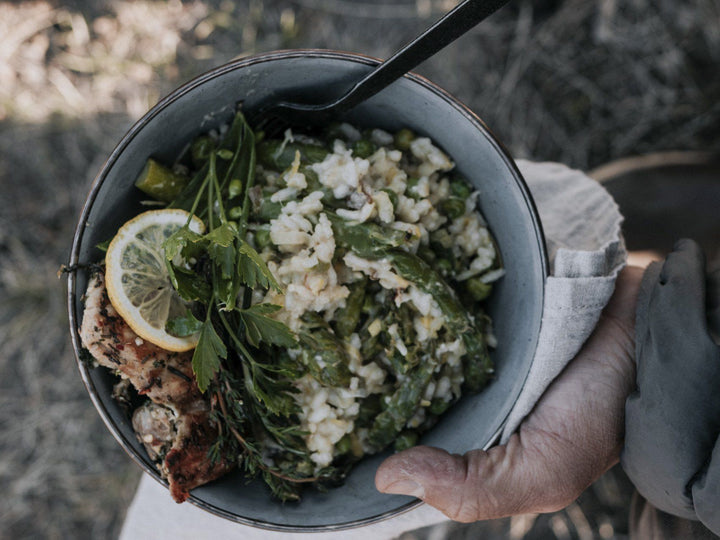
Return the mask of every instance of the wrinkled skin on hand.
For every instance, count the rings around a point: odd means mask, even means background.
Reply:
[[[496,446],[487,451],[473,450],[463,455],[453,455],[437,448],[415,447],[392,456],[383,462],[376,474],[376,486],[382,492],[415,496],[443,512],[451,519],[464,522],[498,518],[523,513],[552,512],[568,506],[593,482],[619,461],[624,433],[624,406],[635,380],[634,348],[635,306],[643,269],[628,267],[619,275],[615,291],[594,332],[577,355],[547,390],[533,410],[505,445]]]

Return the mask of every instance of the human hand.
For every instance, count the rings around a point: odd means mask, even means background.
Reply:
[[[487,451],[473,450],[463,455],[453,455],[441,449],[419,446],[391,456],[382,463],[376,474],[376,486],[382,492],[415,496],[441,511],[453,520],[466,522],[503,517],[516,514],[550,512],[564,508],[577,498],[593,481],[618,462],[624,434],[624,406],[635,380],[634,347],[635,306],[643,269],[628,266],[618,277],[615,291],[595,330],[576,357],[550,386],[517,431],[505,445],[496,446]]]

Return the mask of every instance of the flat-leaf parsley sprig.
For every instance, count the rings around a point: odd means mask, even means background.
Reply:
[[[235,153],[225,148],[209,149],[202,182],[198,185],[194,178],[185,190],[196,188],[187,223],[168,238],[164,244],[166,263],[173,286],[186,301],[199,303],[205,307],[205,319],[200,328],[200,340],[193,356],[193,365],[199,389],[204,393],[220,367],[220,359],[227,359],[226,347],[214,327],[214,314],[236,312],[240,315],[237,319],[245,329],[245,338],[236,342],[241,356],[253,358],[251,354],[243,345],[242,340],[257,348],[262,340],[270,345],[291,346],[295,343],[293,334],[285,325],[268,316],[279,308],[268,303],[250,307],[249,295],[245,293],[243,302],[238,306],[238,298],[243,289],[251,292],[258,287],[282,292],[280,286],[259,254],[244,238],[249,209],[246,200],[254,179],[254,135],[239,112],[230,131],[230,137],[238,131],[244,135],[236,138]],[[190,229],[191,217],[198,214],[205,215],[208,234],[198,234]],[[234,199],[240,199],[242,204],[238,222],[229,220],[224,206]],[[224,180],[221,184],[219,177],[218,159],[231,162],[231,168],[222,167]],[[242,189],[230,198],[230,190],[224,187],[237,181],[242,184]],[[178,198],[182,201],[188,196],[184,191]],[[204,200],[205,205],[201,213],[198,209]],[[190,261],[191,268],[179,261]],[[180,321],[175,320],[172,326],[179,326]],[[198,324],[188,324],[195,329]],[[244,129],[238,130],[238,123]]]
[[[255,164],[255,135],[239,112],[227,134],[217,147],[212,141],[205,141],[203,166],[171,206],[182,208],[205,220],[207,233],[202,235],[190,230],[190,220],[164,242],[166,262],[172,284],[183,299],[194,304],[195,309],[169,322],[168,328],[177,333],[199,333],[199,340],[193,355],[192,364],[198,387],[212,396],[213,413],[220,435],[211,453],[216,459],[234,455],[249,474],[260,473],[276,495],[284,499],[297,498],[297,491],[293,484],[317,481],[310,463],[297,416],[301,409],[293,395],[297,390],[292,382],[304,374],[284,349],[298,347],[295,335],[286,325],[271,316],[281,307],[266,303],[251,305],[252,291],[258,288],[282,292],[281,287],[259,254],[245,238],[250,209],[249,194],[254,182]],[[270,439],[275,452],[270,461],[257,441]]]

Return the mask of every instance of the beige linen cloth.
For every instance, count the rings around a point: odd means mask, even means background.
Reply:
[[[581,172],[556,163],[538,163],[518,161],[518,165],[533,195],[544,229],[551,266],[551,274],[547,279],[541,331],[536,353],[526,384],[501,436],[502,443],[514,432],[551,382],[574,356],[595,327],[602,310],[613,292],[615,279],[627,258],[621,231],[622,218],[616,204],[604,188]],[[234,523],[206,512],[188,503],[179,505],[172,501],[166,489],[145,474],[127,514],[120,540],[154,539],[191,540],[213,539],[278,540],[308,537],[308,533],[272,532]],[[442,513],[423,504],[403,514],[370,526],[336,532],[316,533],[320,539],[366,539],[381,540],[394,538],[404,532],[448,520]]]

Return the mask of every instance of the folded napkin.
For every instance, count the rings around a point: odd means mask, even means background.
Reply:
[[[538,163],[518,161],[518,165],[533,195],[545,233],[552,274],[547,278],[542,323],[537,349],[525,386],[504,427],[500,442],[506,441],[530,411],[548,386],[574,356],[591,333],[613,291],[616,276],[625,263],[626,253],[621,233],[622,218],[616,204],[604,188],[581,172],[556,163]],[[308,539],[307,533],[272,532],[237,524],[215,516],[189,504],[177,505],[169,496],[166,489],[145,474],[126,516],[120,540],[144,538],[183,540],[221,539],[265,540]],[[412,510],[382,522],[357,529],[317,534],[319,538],[349,540],[370,538],[380,540],[393,538],[406,531],[448,520],[442,513],[426,505],[420,505]]]
[[[627,256],[621,232],[622,217],[616,203],[605,189],[581,172],[556,163],[533,163],[519,160],[518,165],[533,195],[544,230],[551,269],[546,285],[541,330],[535,355],[525,386],[504,427],[501,442],[506,441],[533,407],[547,387],[579,350],[596,325],[602,310],[612,294],[617,274],[625,264]]]

